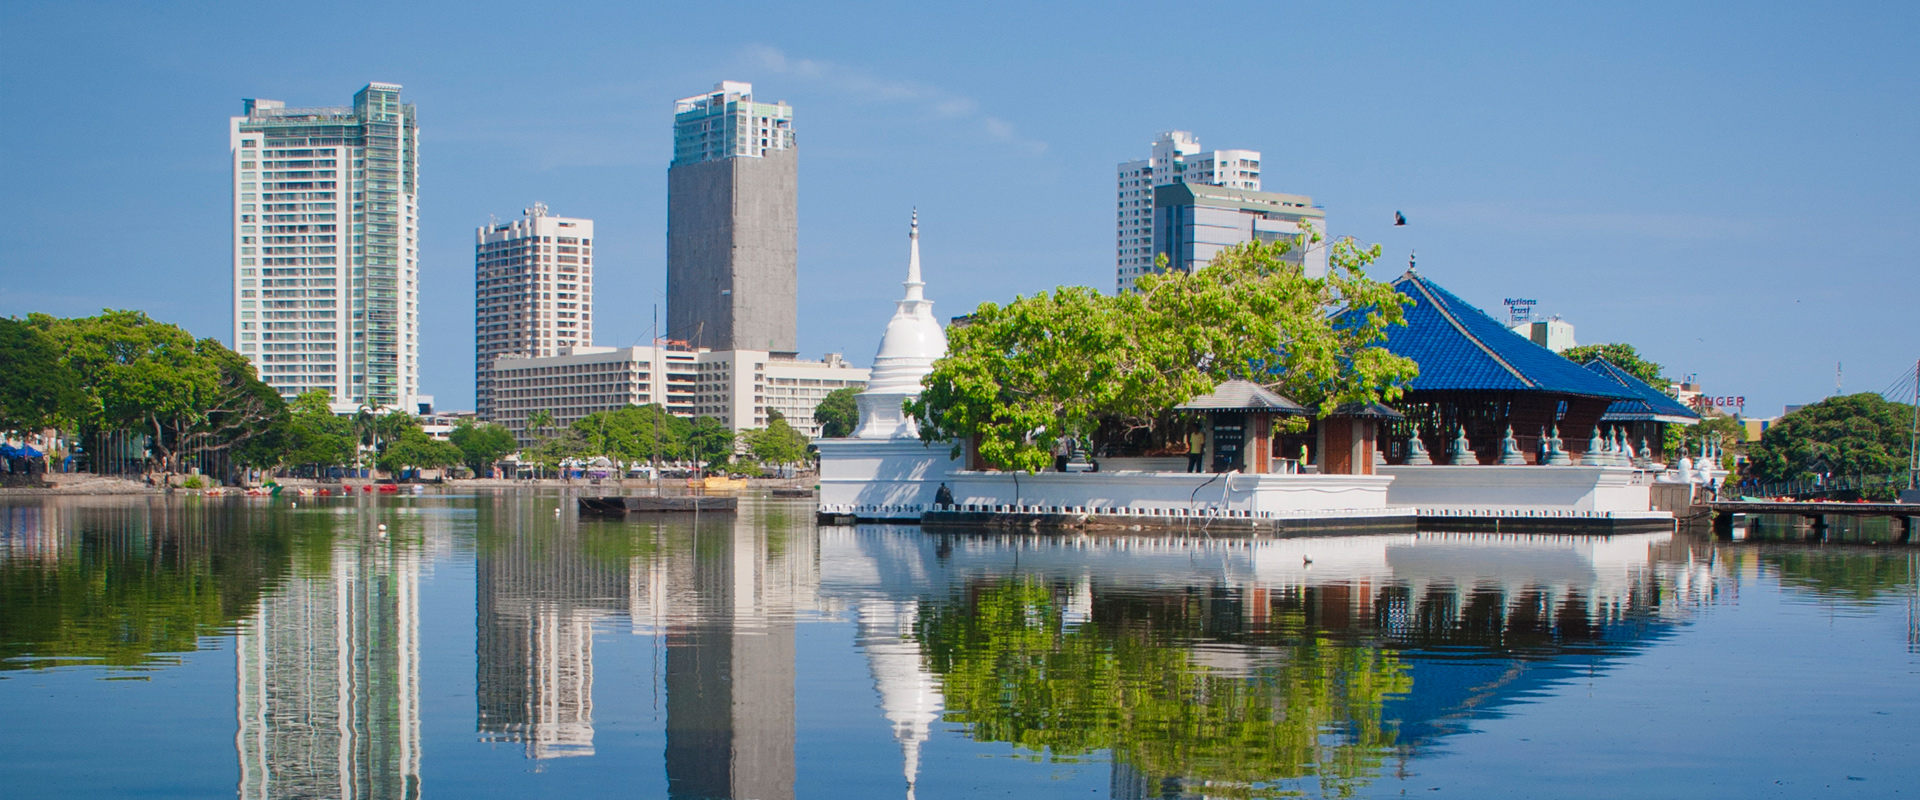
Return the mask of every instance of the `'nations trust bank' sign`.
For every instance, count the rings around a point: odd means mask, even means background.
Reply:
[[[1703,409],[1712,407],[1733,408],[1744,409],[1745,396],[1709,396],[1701,395],[1690,399],[1691,404],[1694,408]]]

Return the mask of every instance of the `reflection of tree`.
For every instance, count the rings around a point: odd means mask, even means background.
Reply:
[[[1915,578],[1913,563],[1902,555],[1896,556],[1878,552],[1845,552],[1806,550],[1789,550],[1763,553],[1760,560],[1778,570],[1779,580],[1783,586],[1803,591],[1823,599],[1846,603],[1871,603],[1890,592],[1896,592],[1913,585]]]
[[[127,668],[169,660],[156,654],[195,651],[199,637],[231,629],[235,621],[251,614],[261,591],[287,572],[299,526],[241,508],[153,500],[137,504],[72,509],[72,534],[59,533],[60,545],[50,559],[0,559],[0,670],[84,664]]]
[[[1181,643],[1200,634],[1208,608],[1189,600],[1186,615],[1158,608],[1149,623],[1096,609],[1090,622],[1067,626],[1054,588],[1032,580],[1008,579],[974,587],[962,595],[923,603],[916,629],[933,671],[941,676],[950,720],[967,724],[976,740],[1008,742],[1033,751],[1068,757],[1100,749],[1149,781],[1203,784],[1209,796],[1265,797],[1290,793],[1274,783],[1313,778],[1327,795],[1347,796],[1378,772],[1394,743],[1395,731],[1383,722],[1383,700],[1412,688],[1403,663],[1381,650],[1311,635],[1281,638],[1236,669],[1207,665],[1198,649]]]

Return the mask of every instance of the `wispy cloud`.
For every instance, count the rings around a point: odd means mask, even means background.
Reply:
[[[919,82],[880,78],[852,67],[820,60],[791,57],[778,48],[755,44],[743,51],[743,59],[756,68],[817,83],[838,92],[896,103],[915,108],[927,116],[971,124],[979,133],[995,141],[1006,143],[1033,155],[1043,154],[1049,148],[1046,142],[1021,136],[1013,124],[1001,118],[984,114],[977,100]]]

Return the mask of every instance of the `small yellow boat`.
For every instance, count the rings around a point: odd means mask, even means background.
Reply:
[[[738,490],[746,488],[748,483],[743,477],[738,479],[723,475],[706,476],[702,481],[701,487],[707,491],[722,490]]]

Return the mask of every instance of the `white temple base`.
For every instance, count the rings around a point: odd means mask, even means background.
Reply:
[[[917,439],[842,439],[815,439],[820,455],[819,509],[822,513],[842,514],[863,519],[916,521],[934,501],[939,485],[962,467],[964,463],[950,457],[950,445],[941,444],[928,445]]]
[[[1651,510],[1651,473],[1620,467],[1574,466],[1400,466],[1376,466],[1378,473],[1394,478],[1386,498],[1388,506],[1428,509],[1456,508],[1460,509],[1524,511],[1641,512]]]
[[[1192,473],[1176,472],[1023,473],[966,471],[953,473],[950,482],[957,506],[1035,506],[1085,509],[1087,513],[1109,513],[1120,508],[1137,511],[1170,510],[1194,512],[1215,511],[1284,513],[1310,511],[1353,511],[1386,509],[1390,476],[1349,475]]]

